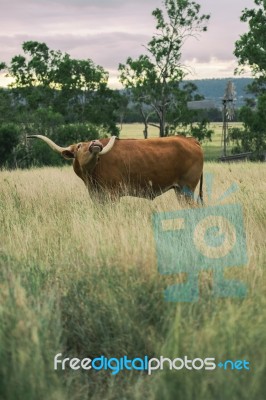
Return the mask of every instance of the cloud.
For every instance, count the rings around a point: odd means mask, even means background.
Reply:
[[[120,6],[124,6],[126,2],[127,3],[132,3],[137,6],[142,3],[142,0],[137,0],[125,2],[124,0],[31,0],[33,1],[28,0],[24,0],[25,3],[31,3],[33,2],[38,4],[39,5],[48,5],[46,4],[52,5],[71,6],[75,6],[79,8],[83,7],[90,8],[94,7],[99,9],[106,8],[116,8]],[[148,6],[153,6],[154,4],[154,0],[145,0],[145,2],[150,5]]]
[[[149,40],[148,36],[140,34],[133,34],[122,32],[113,32],[109,33],[98,33],[86,35],[77,35],[69,34],[53,36],[37,35],[17,35],[13,37],[5,36],[0,36],[0,48],[4,49],[1,56],[3,60],[7,60],[12,52],[12,56],[23,53],[22,44],[25,41],[35,40],[39,42],[45,42],[50,49],[60,50],[69,53],[73,58],[82,59],[90,58],[96,63],[108,68],[116,68],[120,62],[125,62],[127,57],[130,55],[134,58],[139,56],[144,50],[141,43],[145,43]]]
[[[32,40],[44,41],[51,48],[67,52],[74,58],[90,58],[95,62],[114,73],[120,62],[125,62],[127,56],[136,57],[145,51],[142,45],[146,44],[155,32],[155,22],[151,12],[157,7],[162,7],[162,0],[137,0],[131,1],[119,0],[10,0],[1,5],[1,13],[4,17],[1,21],[1,27],[0,46],[1,50],[0,61],[10,62],[13,56],[22,52],[21,45],[23,41]],[[233,57],[234,43],[238,38],[248,27],[239,21],[242,8],[254,6],[254,0],[224,0],[220,2],[211,0],[198,0],[202,7],[202,12],[211,14],[207,33],[203,33],[198,40],[190,39],[185,43],[182,53],[182,61],[197,60],[200,66],[209,64],[216,74],[219,68],[215,68],[213,60],[230,64]]]

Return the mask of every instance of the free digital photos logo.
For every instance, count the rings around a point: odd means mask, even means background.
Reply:
[[[218,198],[215,206],[208,206],[178,210],[171,212],[161,212],[153,214],[153,227],[156,246],[156,250],[159,274],[176,274],[185,272],[187,276],[186,282],[169,286],[165,291],[165,300],[172,302],[196,302],[199,298],[199,291],[198,280],[199,272],[203,270],[211,270],[213,274],[213,297],[246,297],[246,286],[241,282],[224,278],[224,268],[229,267],[239,267],[247,264],[247,250],[242,208],[241,204],[219,204],[238,189],[237,184],[232,184],[223,195]],[[208,200],[212,198],[213,177],[211,173],[204,176],[206,183],[206,189]],[[184,191],[188,196],[189,192],[185,187]]]

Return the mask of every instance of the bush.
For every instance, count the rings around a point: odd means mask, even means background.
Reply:
[[[76,123],[78,124],[70,124],[59,127],[56,131],[53,139],[61,145],[66,146],[73,143],[77,143],[83,141],[87,141],[91,140],[98,139],[104,135],[101,128],[95,125],[91,124],[82,124]]]
[[[240,118],[243,123],[244,129],[234,128],[230,130],[230,139],[234,142],[235,146],[232,152],[246,152],[250,151],[253,152],[253,158],[259,160],[263,155],[266,150],[266,128],[265,130],[266,120],[265,110],[266,104],[266,95],[264,94],[258,97],[258,101],[256,107],[245,106],[241,108],[240,113]]]
[[[11,167],[15,164],[14,151],[14,150],[18,144],[20,139],[19,134],[19,129],[17,125],[12,123],[4,123],[0,125],[0,167],[5,166]]]
[[[76,143],[84,141],[88,141],[108,136],[106,131],[102,126],[98,126],[91,124],[69,124],[67,125],[62,125],[56,128],[54,132],[49,137],[55,142],[61,146],[67,146],[73,143]],[[41,166],[59,166],[65,163],[64,159],[54,152],[44,143],[37,140],[30,143],[30,147],[28,153],[28,159],[23,161],[19,166],[25,167],[29,167],[30,165]],[[25,145],[21,152],[25,152]]]

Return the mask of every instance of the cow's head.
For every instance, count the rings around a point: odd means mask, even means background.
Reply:
[[[61,154],[64,158],[76,160],[81,167],[92,165],[92,166],[96,163],[98,158],[103,155],[109,152],[112,148],[114,144],[116,137],[112,136],[110,140],[105,147],[99,140],[95,140],[88,142],[79,142],[81,143],[71,145],[67,147],[61,147],[59,146],[46,136],[40,135],[31,135],[27,138],[38,138],[42,140],[48,144],[53,150]]]

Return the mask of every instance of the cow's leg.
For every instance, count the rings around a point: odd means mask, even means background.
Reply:
[[[173,188],[175,192],[176,196],[178,200],[183,200],[185,203],[193,205],[195,204],[194,197],[194,191],[190,188],[186,186],[182,187],[178,185],[175,185]]]
[[[111,188],[107,188],[97,182],[91,180],[84,183],[86,184],[91,200],[96,204],[100,204],[103,205],[109,202],[115,202],[119,201],[120,195],[120,193],[119,188],[115,187]]]

